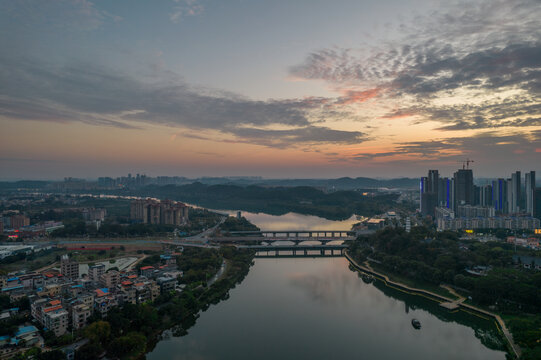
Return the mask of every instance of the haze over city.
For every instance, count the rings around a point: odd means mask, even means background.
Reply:
[[[255,175],[279,178],[361,176],[385,177],[418,176],[432,166],[451,174],[466,157],[475,159],[476,176],[496,176],[519,169],[541,171],[540,71],[541,67],[541,8],[538,1],[332,1],[228,1],[186,0],[153,2],[63,1],[0,1],[0,146],[2,179],[118,176],[132,171],[156,175],[210,176]]]

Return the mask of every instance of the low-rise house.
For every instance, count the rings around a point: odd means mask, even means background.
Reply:
[[[110,292],[108,288],[103,288],[95,290],[94,310],[100,313],[102,317],[106,317],[108,312],[114,307],[118,306],[118,302],[117,297]]]
[[[152,277],[153,274],[155,269],[153,266],[146,266],[140,268],[140,275],[148,278]]]
[[[156,281],[160,288],[161,293],[166,293],[170,291],[174,290],[176,283],[177,285],[177,280],[176,278],[164,277],[159,277]]]
[[[68,328],[69,322],[69,315],[67,311],[63,309],[62,305],[55,306],[57,307],[49,308],[44,310],[43,319],[43,325],[45,328],[54,332],[55,336],[60,336],[66,333]]]
[[[119,287],[120,292],[122,295],[122,304],[128,303],[135,304],[137,303],[137,292],[132,281],[126,280],[122,281],[120,286]]]
[[[92,310],[88,305],[82,304],[73,305],[71,315],[72,313],[72,326],[74,330],[80,329],[86,326],[88,322],[88,320],[92,314]]]
[[[114,270],[111,270],[102,274],[100,277],[100,284],[103,286],[107,288],[113,288],[117,286],[120,282],[120,275],[118,271]]]
[[[94,298],[95,298],[93,293],[86,292],[77,296],[76,300],[79,303],[86,305],[92,309],[94,304]]]
[[[88,276],[91,282],[97,283],[100,281],[100,277],[105,273],[105,265],[103,264],[95,264],[97,265],[90,266],[88,270]]]
[[[17,345],[24,341],[25,346],[35,345],[39,340],[39,331],[35,326],[31,325],[29,326],[21,326],[15,334],[15,335],[12,339],[12,344],[14,341]]]

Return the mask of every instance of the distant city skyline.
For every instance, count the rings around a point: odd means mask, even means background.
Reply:
[[[0,2],[0,179],[60,179],[70,176],[88,179],[137,173],[187,177],[247,175],[269,178],[418,177],[430,168],[451,175],[465,158],[472,158],[475,177],[497,177],[517,170],[541,172],[541,8],[537,0],[451,1],[408,0],[266,1],[173,0],[150,2],[141,1],[33,0]]]

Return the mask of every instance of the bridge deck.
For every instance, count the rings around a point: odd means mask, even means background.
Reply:
[[[349,246],[340,244],[338,245],[237,245],[236,247],[240,249],[252,249],[258,251],[275,251],[277,250],[282,251],[314,250],[318,251],[325,250],[338,250],[345,249]]]
[[[209,238],[210,241],[221,242],[236,242],[259,241],[267,242],[286,241],[300,242],[309,241],[323,241],[327,242],[332,241],[350,241],[355,240],[355,236],[341,237],[327,237],[329,236],[313,237],[302,236],[294,237],[273,237],[251,236],[232,236],[230,237],[215,237]]]

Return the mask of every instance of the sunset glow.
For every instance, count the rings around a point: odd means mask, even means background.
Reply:
[[[368,1],[306,2],[306,7],[291,6],[288,2],[165,1],[156,3],[65,1],[53,2],[3,1],[0,6],[0,114],[0,165],[3,179],[15,179],[29,176],[47,179],[63,176],[87,177],[138,172],[154,175],[212,176],[240,174],[271,177],[416,176],[432,164],[440,164],[441,171],[451,171],[462,158],[475,158],[478,176],[491,176],[541,164],[541,75],[541,10],[537,1],[499,1],[451,2],[417,1],[374,3]]]

